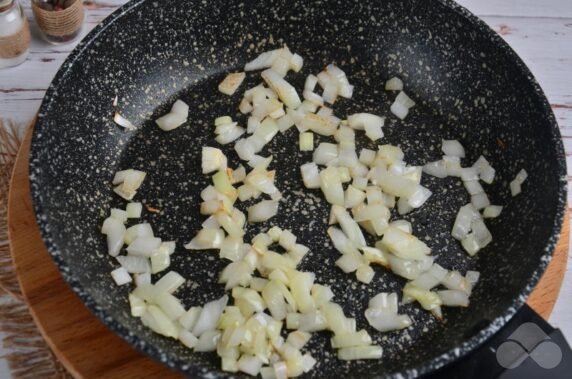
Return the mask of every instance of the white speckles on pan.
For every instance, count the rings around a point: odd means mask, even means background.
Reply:
[[[223,294],[215,279],[224,265],[213,253],[188,253],[181,248],[200,226],[197,202],[208,178],[199,173],[201,145],[215,146],[211,125],[216,116],[228,114],[245,123],[238,111],[238,97],[219,96],[216,87],[228,71],[235,70],[257,54],[285,42],[306,59],[303,74],[288,77],[301,89],[305,74],[317,72],[331,60],[341,65],[357,88],[353,101],[336,103],[336,113],[343,116],[352,110],[388,115],[392,96],[381,89],[386,78],[401,76],[418,105],[403,124],[389,116],[383,141],[399,145],[414,165],[438,158],[441,138],[459,139],[468,151],[465,163],[472,163],[482,152],[497,170],[497,180],[485,189],[494,203],[507,205],[501,217],[490,222],[495,241],[472,260],[449,235],[455,212],[468,200],[462,186],[453,179],[424,178],[424,183],[434,194],[426,206],[407,216],[444,266],[461,270],[476,269],[484,273],[467,309],[446,310],[446,323],[439,322],[413,304],[402,307],[416,322],[410,329],[386,334],[370,333],[385,350],[382,360],[349,363],[336,360],[325,332],[308,344],[318,362],[310,377],[380,377],[393,374],[408,378],[433,370],[470,351],[505,324],[523,303],[547,265],[557,241],[565,207],[565,160],[558,130],[544,95],[524,65],[499,37],[463,9],[449,1],[405,1],[258,2],[140,1],[128,3],[85,38],[64,64],[44,98],[33,140],[30,176],[37,218],[44,240],[64,276],[91,310],[131,344],[170,366],[196,377],[226,377],[213,354],[193,354],[179,344],[150,332],[129,315],[125,288],[115,286],[110,277],[113,261],[104,254],[104,240],[97,231],[108,209],[123,203],[112,194],[110,180],[116,170],[130,167],[149,173],[137,199],[162,211],[145,215],[162,238],[178,240],[178,252],[173,258],[173,268],[189,279],[180,296],[187,306],[203,303]],[[362,314],[356,314],[376,292],[401,289],[401,280],[377,267],[374,285],[364,286],[332,265],[337,256],[326,236],[327,205],[317,190],[304,197],[297,167],[310,159],[310,154],[298,152],[294,130],[276,137],[262,153],[274,153],[279,185],[287,198],[275,223],[290,228],[312,251],[301,267],[315,271],[320,282],[330,284],[348,314],[356,315],[360,329],[367,325]],[[167,134],[151,122],[180,97],[191,106],[189,123]],[[521,167],[531,174],[522,194],[512,199],[507,185]],[[140,129],[128,133],[112,122],[114,96],[119,98],[118,110]],[[250,74],[246,86],[259,83],[258,74]]]

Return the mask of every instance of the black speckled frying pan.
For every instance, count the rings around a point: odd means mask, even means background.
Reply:
[[[239,94],[229,97],[217,93],[217,85],[229,71],[236,71],[261,52],[286,44],[306,59],[302,73],[287,78],[301,89],[305,77],[333,61],[345,70],[356,89],[353,100],[336,102],[335,112],[342,117],[359,110],[388,116],[383,141],[401,146],[410,165],[439,159],[441,138],[459,139],[468,152],[463,165],[471,164],[483,153],[496,169],[496,180],[485,188],[493,203],[506,206],[501,216],[488,222],[495,241],[472,259],[450,235],[455,213],[469,198],[459,180],[424,177],[423,182],[434,194],[425,206],[403,217],[413,223],[416,235],[428,242],[438,263],[450,269],[479,271],[483,274],[467,309],[446,308],[443,323],[411,304],[399,308],[414,319],[413,328],[381,334],[368,327],[362,313],[369,298],[380,291],[400,291],[404,281],[379,267],[372,285],[365,286],[333,265],[338,256],[325,235],[328,208],[320,192],[303,190],[298,167],[311,159],[311,153],[299,153],[295,129],[276,137],[262,153],[273,154],[279,185],[286,197],[273,223],[292,230],[311,250],[300,269],[315,271],[319,283],[331,285],[338,301],[385,349],[382,360],[347,363],[336,359],[326,332],[313,337],[308,347],[319,362],[308,378],[360,378],[399,374],[410,376],[431,372],[473,351],[506,324],[519,309],[547,266],[558,238],[565,208],[566,190],[564,153],[557,124],[541,89],[517,55],[482,22],[450,0],[410,1],[227,1],[139,0],[128,3],[91,32],[63,64],[44,98],[34,135],[30,168],[35,211],[44,239],[61,272],[88,307],[112,329],[142,351],[194,377],[231,377],[221,371],[215,354],[192,353],[175,341],[153,334],[130,316],[127,300],[128,286],[116,287],[109,273],[118,265],[106,252],[105,241],[98,230],[110,207],[121,207],[125,203],[111,192],[111,179],[117,169],[136,168],[149,173],[137,199],[162,211],[144,215],[162,239],[178,241],[171,268],[188,277],[188,283],[179,294],[187,308],[223,295],[216,277],[225,264],[214,252],[191,253],[182,248],[200,228],[199,195],[210,179],[200,173],[200,150],[203,145],[215,146],[212,123],[216,116],[231,115],[245,124],[246,118],[238,113]],[[403,123],[388,112],[394,95],[383,91],[383,83],[392,76],[400,76],[417,105]],[[177,97],[190,104],[190,119],[185,125],[166,134],[151,121],[166,111]],[[112,99],[118,95],[120,112],[138,126],[137,131],[127,132],[112,122]],[[511,198],[508,184],[522,167],[530,174],[521,195]],[[250,73],[242,90],[260,82],[259,73]],[[225,148],[234,166],[239,162],[230,147]],[[251,226],[249,237],[263,227]]]

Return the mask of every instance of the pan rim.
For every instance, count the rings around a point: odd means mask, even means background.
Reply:
[[[550,126],[550,135],[553,141],[559,178],[558,196],[552,228],[552,233],[546,244],[538,266],[525,286],[510,304],[507,309],[491,321],[489,325],[457,346],[418,365],[399,372],[389,373],[387,377],[401,378],[406,377],[415,377],[432,372],[453,362],[466,355],[481,345],[504,326],[521,308],[551,261],[563,225],[567,199],[566,163],[564,149],[558,124],[546,96],[530,70],[514,50],[482,20],[462,6],[451,0],[433,0],[461,16],[478,31],[488,36],[494,44],[504,51],[514,64],[514,68],[526,77],[534,90],[546,117],[546,121]],[[90,311],[109,328],[136,349],[176,370],[181,370],[188,374],[199,376],[204,375],[204,371],[198,366],[194,366],[176,357],[167,357],[166,351],[153,345],[147,343],[109,315],[82,286],[80,282],[73,274],[69,266],[62,257],[58,248],[51,238],[51,231],[44,212],[43,199],[35,172],[41,170],[41,164],[37,159],[38,149],[33,147],[37,146],[44,118],[49,112],[60,84],[64,82],[74,63],[83,56],[84,51],[94,42],[101,33],[125,15],[149,0],[135,0],[124,4],[86,35],[66,59],[54,77],[42,101],[33,135],[29,162],[30,184],[34,211],[40,233],[50,255],[57,265],[62,276]]]

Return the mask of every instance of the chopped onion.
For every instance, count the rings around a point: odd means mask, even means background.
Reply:
[[[151,257],[156,249],[160,247],[161,243],[161,239],[154,237],[138,237],[128,245],[127,250],[128,254],[138,256]]]
[[[369,308],[365,312],[365,316],[368,322],[372,327],[381,332],[385,332],[389,331],[402,329],[408,327],[413,324],[411,318],[407,315],[399,315],[396,313],[392,313],[386,310]]]
[[[202,309],[200,314],[192,330],[192,334],[199,337],[205,332],[214,330],[221,315],[228,301],[228,297],[229,296],[225,295],[218,300],[214,300],[205,304]]]
[[[115,112],[114,115],[113,119],[115,123],[130,131],[136,130],[137,128],[127,119],[117,112]]]
[[[248,208],[248,222],[263,222],[276,215],[278,211],[278,201],[264,200]]]
[[[494,218],[498,217],[501,213],[503,208],[502,206],[494,205],[489,205],[484,209],[483,213],[483,217],[486,218]]]
[[[468,307],[469,301],[468,294],[462,291],[454,290],[441,290],[436,292],[441,300],[443,305],[453,307]]]
[[[514,197],[521,193],[521,187],[522,183],[526,180],[528,176],[526,171],[523,169],[521,169],[513,181],[510,182],[510,187],[511,195]]]
[[[246,75],[243,71],[238,73],[232,73],[228,74],[222,82],[218,85],[218,90],[224,94],[229,95],[233,95],[244,80]]]
[[[444,154],[448,156],[454,156],[462,158],[466,157],[465,156],[465,151],[462,145],[456,140],[442,140],[442,146],[441,148]]]
[[[193,239],[189,243],[184,246],[186,249],[195,250],[217,249],[221,247],[224,239],[224,232],[220,229],[201,229]]]
[[[375,345],[369,346],[360,346],[350,347],[339,349],[337,353],[338,359],[343,360],[353,360],[376,359],[380,359],[382,355],[382,347]]]
[[[314,134],[310,132],[304,132],[306,133],[301,133],[299,137],[299,145],[300,151],[312,151],[314,148]]]
[[[127,204],[126,209],[127,218],[139,218],[141,217],[142,209],[142,204],[137,202],[132,202]]]
[[[311,189],[316,188],[320,188],[320,176],[318,167],[315,162],[311,162],[305,164],[300,167],[302,177],[305,187]]]
[[[391,77],[385,84],[385,90],[388,91],[402,91],[403,89],[403,84],[402,80],[396,77]]]
[[[210,147],[202,147],[202,170],[203,174],[207,174],[215,171],[224,170],[227,168],[227,159],[221,150],[216,148]]]
[[[258,70],[266,68],[271,67],[275,60],[281,53],[283,49],[278,49],[266,52],[261,54],[255,59],[247,63],[244,68],[245,71],[251,71]]]
[[[444,178],[448,175],[447,170],[446,163],[442,160],[437,161],[428,163],[423,166],[423,172],[436,177],[440,178]]]
[[[262,77],[269,86],[271,88],[274,90],[282,102],[287,106],[291,108],[297,108],[301,103],[300,99],[293,86],[286,81],[277,73],[270,69],[268,69],[262,72]]]
[[[149,264],[149,260],[147,257],[137,256],[117,256],[116,258],[123,268],[124,268],[130,273],[146,273],[152,271]]]
[[[338,158],[338,145],[329,143],[320,143],[313,153],[313,163],[320,165],[326,165],[332,161]]]
[[[344,205],[344,192],[341,180],[338,171],[335,167],[328,167],[320,172],[320,187],[325,196],[327,201],[331,204],[342,206]]]
[[[123,223],[114,218],[107,218],[104,223],[104,227],[105,229],[101,231],[107,235],[107,240],[108,254],[112,256],[117,256],[119,253],[124,243],[126,233],[126,229]]]
[[[162,116],[155,120],[155,122],[162,130],[166,131],[170,131],[177,128],[187,121],[189,109],[188,105],[181,100],[177,100],[173,105],[169,113]]]
[[[117,269],[116,269],[111,272],[111,275],[116,284],[120,286],[131,282],[132,280],[131,276],[125,267],[121,267]]]
[[[411,234],[405,232],[394,226],[389,226],[386,230],[383,237],[382,242],[391,252],[399,257],[404,259],[423,260],[430,252],[430,250],[425,243],[424,243]]]

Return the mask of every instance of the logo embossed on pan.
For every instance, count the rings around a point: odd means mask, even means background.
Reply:
[[[503,367],[509,369],[513,369],[517,367],[525,361],[529,357],[537,363],[541,367],[545,369],[551,369],[558,366],[562,358],[562,354],[561,350],[557,344],[551,340],[549,336],[539,327],[536,324],[528,322],[521,325],[497,348],[496,357],[499,364]]]

